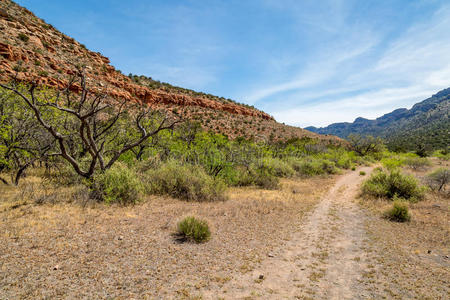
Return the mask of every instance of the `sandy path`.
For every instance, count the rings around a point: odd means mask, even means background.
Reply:
[[[359,283],[366,265],[366,254],[364,250],[364,244],[366,240],[364,225],[365,216],[355,201],[359,189],[359,185],[366,176],[360,176],[359,171],[371,172],[369,166],[341,176],[333,187],[317,206],[305,219],[304,225],[293,235],[292,239],[281,245],[279,249],[272,253],[268,253],[268,257],[253,271],[236,277],[225,285],[219,290],[203,293],[203,297],[209,299],[240,299],[244,298],[273,299],[351,299],[366,298],[367,294],[364,290],[363,285]]]

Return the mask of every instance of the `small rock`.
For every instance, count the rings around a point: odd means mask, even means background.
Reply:
[[[268,257],[274,257],[274,254],[270,253],[268,253]]]
[[[430,253],[433,251],[429,250],[427,252],[428,254],[432,254]]]
[[[59,265],[55,265],[53,268],[53,270],[59,270],[60,266],[59,268]]]
[[[260,276],[259,274],[259,279],[262,280],[264,279],[264,275],[262,273]]]
[[[123,236],[119,236],[118,239],[119,240],[123,240]]]

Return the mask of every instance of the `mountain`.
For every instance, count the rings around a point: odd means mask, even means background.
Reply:
[[[262,140],[281,140],[296,137],[308,137],[328,140],[332,142],[340,142],[339,138],[322,136],[297,127],[289,126],[276,122],[272,116],[251,106],[238,103],[232,100],[179,87],[157,81],[149,77],[133,75],[126,76],[112,66],[108,58],[97,52],[90,51],[82,44],[62,33],[26,9],[9,0],[0,0],[0,82],[6,83],[14,76],[19,80],[25,82],[35,81],[43,85],[54,88],[61,88],[66,84],[68,79],[74,72],[76,66],[83,65],[86,71],[90,86],[106,87],[110,96],[143,103],[166,110],[169,114],[173,113],[180,114],[186,118],[198,120],[204,129],[222,133],[232,138],[240,136]]]
[[[449,119],[450,105],[450,87],[439,92],[427,99],[414,105],[411,109],[402,108],[397,109],[374,120],[370,120],[362,118],[358,118],[352,123],[335,123],[323,128],[310,127],[306,127],[307,130],[321,134],[330,134],[345,138],[352,134],[369,135],[378,136],[384,138],[391,149],[413,149],[419,145],[423,145],[431,149],[445,148],[450,146],[450,123]]]

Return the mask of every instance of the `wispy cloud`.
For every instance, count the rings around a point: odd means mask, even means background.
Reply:
[[[277,120],[299,126],[324,126],[334,122],[351,121],[358,116],[369,118],[375,118],[396,108],[410,106],[414,103],[427,97],[439,90],[450,86],[450,6],[443,6],[430,18],[413,26],[393,39],[382,36],[386,34],[375,30],[377,34],[370,38],[370,31],[354,31],[349,41],[354,45],[353,51],[340,47],[331,52],[324,64],[320,64],[315,68],[308,68],[297,78],[288,82],[265,87],[248,95],[249,102],[262,103],[263,107],[271,112]],[[366,29],[371,24],[366,24]]]

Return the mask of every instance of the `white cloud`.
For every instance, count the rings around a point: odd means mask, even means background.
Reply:
[[[300,76],[304,81],[299,80],[297,86],[291,82],[276,85],[263,89],[266,93],[254,93],[249,98],[255,100],[266,98],[265,104],[278,121],[299,126],[325,126],[333,122],[352,121],[359,116],[367,118],[376,118],[397,108],[407,107],[430,96],[439,90],[450,86],[450,6],[444,6],[435,13],[433,17],[419,24],[415,24],[394,40],[386,44],[374,45],[378,40],[374,38],[365,41],[358,40],[358,33],[354,33],[356,38],[350,40],[355,43],[355,48],[360,50],[353,53],[338,49],[329,57],[328,68],[322,73],[316,69],[309,69]],[[372,47],[377,48],[377,52],[371,54],[370,59],[360,60],[360,55],[364,55],[372,51]],[[353,64],[350,68],[343,68],[343,62]],[[290,102],[282,107],[278,104],[284,101]],[[288,95],[282,94],[289,91]]]

